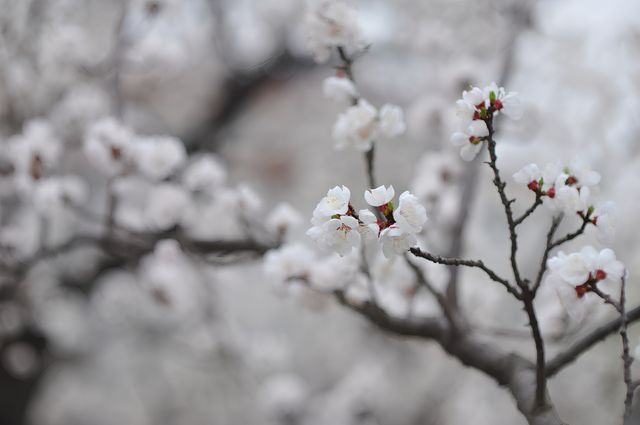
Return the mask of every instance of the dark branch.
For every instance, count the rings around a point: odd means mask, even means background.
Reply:
[[[619,317],[595,329],[574,343],[569,347],[558,354],[551,360],[547,364],[546,369],[546,373],[548,377],[555,375],[565,367],[576,360],[581,355],[593,346],[619,330],[623,320]],[[626,323],[630,324],[640,319],[640,306],[639,306],[627,312],[626,317]]]
[[[518,299],[522,299],[520,293],[505,279],[497,275],[493,270],[489,268],[480,260],[465,260],[461,259],[436,256],[422,250],[419,248],[415,247],[410,249],[410,252],[414,255],[435,263],[452,266],[463,266],[481,269],[488,275],[490,279],[503,285],[507,290],[510,293]]]

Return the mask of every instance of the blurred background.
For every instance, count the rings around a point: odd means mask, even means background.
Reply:
[[[323,98],[322,83],[337,63],[315,64],[306,44],[304,20],[307,2],[295,0],[0,0],[0,317],[0,425],[325,424],[348,425],[525,424],[510,395],[485,376],[444,355],[436,344],[386,335],[322,294],[285,286],[265,272],[258,254],[195,258],[168,244],[105,265],[100,246],[67,246],[63,253],[49,252],[95,226],[91,218],[104,215],[111,181],[90,164],[83,147],[89,127],[104,117],[116,117],[138,135],[179,138],[191,160],[208,153],[219,162],[231,192],[259,222],[280,202],[288,202],[303,216],[302,224],[287,233],[287,240],[311,246],[304,234],[313,208],[329,187],[345,183],[358,198],[367,185],[361,152],[334,150],[330,130],[342,107]],[[360,92],[374,104],[393,103],[403,107],[408,129],[401,138],[377,144],[376,169],[379,184],[393,184],[397,193],[410,189],[424,201],[434,230],[422,239],[435,252],[446,251],[447,237],[459,208],[469,208],[464,257],[482,258],[507,275],[507,236],[503,215],[487,169],[480,172],[471,206],[458,204],[464,166],[448,139],[455,125],[455,101],[469,84],[484,86],[494,81],[520,94],[526,109],[522,120],[500,124],[498,154],[505,179],[530,162],[581,159],[603,175],[598,198],[617,202],[617,234],[611,245],[630,271],[630,304],[639,302],[640,241],[636,232],[640,201],[640,4],[634,0],[483,0],[353,0],[370,49],[353,67]],[[550,392],[562,418],[571,424],[618,424],[623,394],[618,339],[610,338],[550,381]],[[473,322],[503,347],[532,355],[524,313],[506,294],[473,271],[461,271],[463,308]],[[32,199],[15,179],[14,144],[24,139],[56,142],[56,173],[80,177],[85,187],[81,214],[56,207],[48,196]],[[608,310],[595,305],[585,324],[569,326],[553,293],[542,292],[538,305],[551,354],[609,316]],[[245,235],[237,220],[223,218],[227,194],[193,212],[187,231],[205,241],[234,240]],[[523,228],[520,258],[524,273],[535,273],[551,214],[542,210]],[[377,285],[406,292],[407,269],[379,258],[371,263]],[[511,186],[521,211],[532,201],[529,191]],[[446,281],[447,269],[424,266],[435,283]],[[127,196],[145,205],[149,188],[143,185]],[[416,301],[424,312],[438,311],[425,293]],[[125,209],[115,218],[130,227],[138,219]],[[588,243],[601,246],[591,234],[566,250]],[[640,329],[631,328],[632,343],[637,343]],[[572,231],[578,224],[567,220],[562,229]],[[158,231],[154,244],[167,236]]]

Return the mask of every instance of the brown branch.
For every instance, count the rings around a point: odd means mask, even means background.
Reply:
[[[474,268],[478,268],[484,271],[488,275],[490,279],[503,285],[507,290],[511,294],[518,299],[522,299],[522,295],[505,279],[501,277],[491,269],[484,264],[481,260],[467,260],[437,256],[421,250],[420,248],[415,247],[408,250],[414,255],[425,259],[434,263],[452,266],[464,266]]]
[[[514,226],[518,226],[519,225],[529,216],[542,204],[542,197],[540,193],[541,192],[536,192],[536,195],[534,203],[518,218],[514,220]]]
[[[415,264],[411,261],[406,254],[404,258],[406,262],[413,271],[420,286],[424,287],[428,292],[432,294],[438,303],[442,311],[447,319],[452,331],[457,333],[463,326],[461,319],[458,315],[457,310],[452,307],[445,296],[432,285],[426,277],[423,271]]]
[[[536,382],[534,366],[531,362],[516,354],[501,351],[495,343],[480,339],[467,332],[460,333],[451,339],[445,322],[441,318],[409,319],[404,319],[391,316],[379,307],[371,303],[352,304],[347,300],[343,291],[333,292],[339,302],[351,310],[359,314],[381,329],[392,334],[425,339],[437,342],[445,352],[457,359],[464,365],[480,371],[495,380],[499,385],[507,388],[515,399],[517,407],[531,425],[564,425],[563,421],[559,418],[545,392],[545,403],[541,406],[537,407],[530,388]]]
[[[563,215],[558,215],[552,219],[552,223],[546,237],[546,243],[544,252],[541,261],[537,275],[532,288],[534,298],[541,284],[544,274],[547,269],[547,262],[550,252],[552,249],[552,241],[556,231],[561,222],[563,218]]]
[[[580,228],[573,232],[568,234],[560,239],[559,239],[551,244],[550,249],[552,249],[574,239],[578,237],[583,234],[587,226],[590,222],[588,215],[583,218],[583,221]]]
[[[518,246],[517,239],[516,227],[513,216],[511,205],[515,200],[508,198],[505,191],[506,183],[502,181],[497,164],[496,143],[493,137],[493,118],[490,118],[485,121],[489,130],[489,134],[487,142],[490,159],[488,163],[493,172],[494,176],[493,182],[496,187],[498,194],[503,205],[507,221],[511,246],[510,253],[510,261],[516,284],[523,289],[525,285],[520,276],[516,258]],[[493,113],[493,108],[489,108],[489,116],[492,117]]]
[[[609,336],[619,330],[622,324],[622,318],[619,317],[608,322],[593,330],[589,333],[558,354],[551,360],[547,363],[546,370],[547,377],[553,376],[565,367],[578,359],[586,351],[596,344],[602,341]],[[625,322],[627,325],[636,321],[640,320],[640,305],[626,313],[626,318]]]

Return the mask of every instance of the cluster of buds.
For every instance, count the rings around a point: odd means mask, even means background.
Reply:
[[[461,148],[460,153],[464,160],[470,161],[478,154],[482,147],[482,142],[488,139],[494,115],[502,113],[513,119],[519,119],[522,115],[522,106],[516,93],[511,92],[507,93],[505,89],[493,83],[483,89],[473,87],[463,92],[462,97],[456,103],[457,114],[460,119],[458,130],[451,136],[451,141],[454,146]]]

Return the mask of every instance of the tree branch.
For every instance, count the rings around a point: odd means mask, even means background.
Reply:
[[[461,259],[436,256],[424,251],[416,247],[412,247],[409,251],[414,255],[425,259],[434,263],[452,266],[463,266],[481,269],[488,275],[490,279],[503,285],[507,290],[511,294],[518,299],[522,299],[522,295],[505,279],[497,275],[493,270],[489,268],[480,260],[465,260]]]
[[[602,341],[609,336],[619,330],[622,324],[622,318],[618,317],[595,329],[555,356],[552,360],[547,363],[546,370],[547,377],[553,376],[565,367],[575,361],[585,352],[597,343]],[[627,325],[640,319],[640,305],[627,312],[625,322]]]

